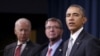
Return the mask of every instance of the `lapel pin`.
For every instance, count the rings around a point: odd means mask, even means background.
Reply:
[[[60,53],[62,50],[63,49],[59,49]]]
[[[79,42],[75,43],[78,45],[79,45]]]

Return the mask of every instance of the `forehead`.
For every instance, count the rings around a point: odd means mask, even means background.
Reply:
[[[77,7],[69,7],[66,12],[66,14],[71,13],[82,13],[81,9]]]
[[[15,28],[31,28],[31,27],[30,23],[24,21],[20,21],[15,24]]]
[[[46,26],[51,25],[58,25],[60,24],[56,21],[48,21],[46,24]]]

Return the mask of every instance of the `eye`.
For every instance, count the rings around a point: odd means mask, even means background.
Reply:
[[[47,26],[46,29],[50,29],[51,27],[52,26]]]
[[[66,17],[68,17],[72,14],[67,14]]]
[[[23,29],[20,29],[20,31],[23,31]]]
[[[53,28],[60,29],[60,27],[56,26]]]
[[[54,26],[49,26],[45,28],[48,29],[52,29],[50,28],[56,29],[60,29],[62,27]]]
[[[74,13],[74,16],[79,16],[79,14],[78,13]]]

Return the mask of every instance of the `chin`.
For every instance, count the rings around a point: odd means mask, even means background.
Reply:
[[[28,40],[24,39],[21,41],[25,42]]]
[[[75,28],[69,28],[70,31],[75,31]]]
[[[69,28],[70,31],[74,31],[76,29],[72,28]]]

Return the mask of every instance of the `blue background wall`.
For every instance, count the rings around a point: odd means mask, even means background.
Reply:
[[[60,19],[63,23],[64,31],[65,29],[63,37],[65,39],[69,38],[69,32],[66,26],[65,20],[65,16],[66,10],[67,9],[69,5],[74,4],[79,4],[80,5],[85,9],[87,18],[88,20],[86,24],[85,23],[85,28],[88,32],[92,34],[98,38],[100,38],[100,0],[48,0],[49,4],[48,2],[49,6],[48,11],[49,9],[48,14],[48,16],[51,17],[56,17]]]
[[[4,47],[9,44],[15,41],[16,41],[16,36],[14,34],[14,23],[17,19],[21,17],[25,17],[29,19],[30,21],[31,19],[32,25],[32,29],[37,31],[36,37],[37,39],[37,43],[42,44],[48,41],[48,40],[45,35],[44,30],[44,26],[45,20],[49,18],[50,17],[56,17],[60,19],[63,23],[64,32],[63,37],[64,41],[65,40],[69,38],[69,30],[67,28],[65,21],[65,15],[66,9],[67,9],[69,5],[74,4],[78,4],[84,7],[86,11],[86,15],[88,19],[88,21],[85,25],[85,29],[90,33],[97,37],[98,38],[100,38],[100,1],[98,0],[0,0],[0,30],[1,28],[0,35],[0,56],[2,56]]]

